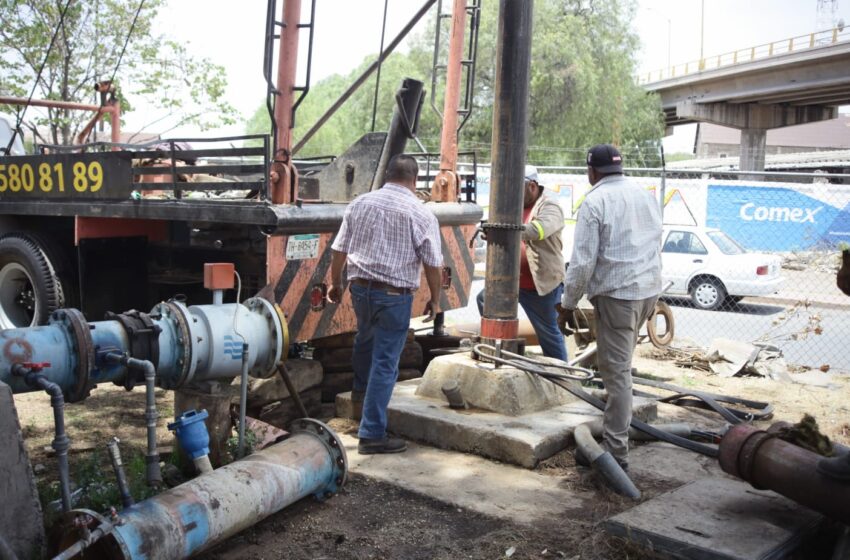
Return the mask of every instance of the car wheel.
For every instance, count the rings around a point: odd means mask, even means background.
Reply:
[[[61,282],[54,266],[37,237],[22,233],[12,233],[0,238],[0,329],[18,328],[44,324],[51,313],[64,305],[64,296]]]
[[[715,278],[709,277],[703,277],[692,282],[690,293],[693,304],[699,309],[710,310],[715,310],[721,307],[726,298],[726,292],[721,282]]]

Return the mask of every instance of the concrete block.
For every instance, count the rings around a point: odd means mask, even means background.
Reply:
[[[248,378],[248,406],[253,409],[290,397],[290,393],[282,377],[278,374],[266,379]],[[315,360],[303,359],[295,359],[286,361],[286,366],[296,390],[300,393],[320,385],[323,379],[323,372],[321,364]],[[239,379],[235,379],[234,386],[239,387]],[[238,403],[238,393],[234,403]]]
[[[416,392],[417,396],[446,401],[442,391],[443,385],[449,381],[457,381],[462,395],[469,406],[509,416],[518,416],[548,409],[576,401],[575,396],[536,375],[508,367],[496,368],[491,364],[474,361],[467,353],[440,356],[432,360]]]
[[[746,483],[728,478],[717,477],[698,480],[647,501],[606,521],[603,527],[610,533],[648,547],[652,550],[681,558],[705,560],[732,560],[786,558],[810,535],[814,532],[823,519],[821,515],[772,492],[756,490]]]
[[[388,409],[388,428],[390,432],[444,449],[461,451],[532,469],[541,461],[568,447],[572,442],[572,434],[576,426],[602,415],[589,404],[579,401],[520,416],[510,416],[478,409],[460,410],[450,409],[445,401],[417,396],[417,388],[425,379],[416,379],[396,384]],[[635,416],[645,421],[652,421],[656,416],[657,408],[655,402],[647,399],[635,398],[634,403]],[[337,416],[351,418],[350,392],[337,395]]]
[[[278,402],[264,406],[259,414],[259,419],[267,423],[280,428],[286,428],[290,422],[303,416],[292,398],[288,398]],[[302,403],[310,416],[318,416],[321,409],[321,401],[322,391],[320,387],[315,387],[299,394],[301,399]]]
[[[24,443],[11,388],[0,381],[0,462],[0,494],[4,503],[0,510],[0,536],[4,539],[19,558],[40,558],[43,554],[45,539],[41,509],[33,473]],[[50,399],[45,395],[45,401]]]

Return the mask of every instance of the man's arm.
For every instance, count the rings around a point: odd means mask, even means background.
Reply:
[[[428,322],[433,320],[437,313],[441,312],[440,301],[442,278],[442,268],[424,265],[425,274],[430,294],[430,300],[426,303],[425,312],[427,316],[423,321]]]
[[[560,232],[564,227],[564,217],[562,208],[557,202],[550,200],[545,200],[541,205],[537,213],[529,223],[525,224],[521,237],[523,241],[540,241]]]
[[[332,250],[331,277],[332,281],[332,285],[327,295],[329,301],[333,303],[340,303],[344,289],[342,278],[343,269],[347,258],[347,254],[336,250]]]
[[[594,271],[598,255],[599,245],[599,221],[594,208],[586,200],[579,212],[575,231],[574,246],[572,256],[569,263],[562,302],[562,308],[567,309],[575,309],[579,301],[584,293]]]

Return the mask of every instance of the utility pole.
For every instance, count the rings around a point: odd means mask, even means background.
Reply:
[[[705,0],[701,0],[701,7],[700,30],[700,51],[699,70],[701,71],[705,68],[704,53],[704,26]]]

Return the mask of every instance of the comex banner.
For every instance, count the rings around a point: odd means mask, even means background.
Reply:
[[[786,187],[708,184],[706,226],[719,228],[750,249],[773,251],[786,251],[832,247],[841,242],[850,243],[850,204],[847,187],[824,184],[797,185]]]

